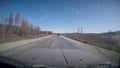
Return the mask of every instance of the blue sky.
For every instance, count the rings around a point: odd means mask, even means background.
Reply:
[[[84,34],[85,33],[97,33],[106,32],[110,30],[113,31],[120,30],[120,0],[0,0],[0,18],[4,17],[8,17],[11,11],[15,17],[15,15],[18,11],[19,12],[21,16],[21,18],[26,18],[29,22],[34,24],[35,25],[40,26],[42,30],[49,30],[55,32],[61,32],[59,33],[70,32],[77,32],[77,28],[82,26]]]

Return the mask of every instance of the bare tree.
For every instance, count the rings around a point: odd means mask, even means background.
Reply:
[[[12,34],[12,29],[13,19],[13,15],[14,14],[10,13],[8,25],[8,33],[11,34]]]
[[[4,18],[1,18],[0,23],[0,37],[2,41],[3,37],[3,30],[4,32],[3,28],[4,30],[3,26]]]
[[[41,30],[39,26],[36,27],[37,35],[39,35]]]
[[[15,18],[15,25],[18,26],[19,26],[20,16],[19,12],[17,12]]]
[[[13,22],[13,15],[14,14],[10,13],[9,20],[9,24],[7,25],[12,26]]]
[[[17,35],[19,35],[19,31],[20,19],[20,15],[17,11],[15,18],[15,31]]]
[[[6,29],[7,25],[6,24],[8,21],[7,16],[6,18],[2,18],[1,20],[0,29],[0,36],[1,40],[5,40],[6,35],[7,37],[6,33]]]
[[[42,32],[39,26],[33,26],[33,24],[29,24],[29,23],[26,19],[22,19],[21,21],[20,17],[20,14],[17,12],[14,20],[13,15],[11,12],[10,15],[8,17],[4,17],[0,19],[0,43],[2,39],[2,41],[7,41],[12,40],[11,38],[12,38],[14,39],[13,40],[19,38],[20,37],[16,37],[18,36],[22,37],[22,36],[26,38],[30,38],[30,36],[34,37],[41,36],[39,35],[43,33]],[[50,33],[48,31],[44,31],[45,33],[44,34]]]
[[[30,24],[30,34],[33,35],[33,24]]]
[[[24,37],[29,35],[30,33],[29,24],[27,20],[23,19],[21,24],[21,28],[22,30],[21,31],[23,37],[24,35]]]
[[[0,20],[0,24],[2,25],[4,21],[4,20],[3,16]]]
[[[21,25],[21,33],[23,37],[29,37],[31,35],[40,35],[40,32],[41,30],[39,26],[34,26],[34,28],[32,24],[28,24],[30,23],[25,19],[23,19]]]
[[[34,29],[34,33],[35,35],[39,35],[41,30],[39,26],[35,26]]]

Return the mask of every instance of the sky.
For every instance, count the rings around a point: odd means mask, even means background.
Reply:
[[[58,33],[63,33],[70,32],[68,33],[74,32],[78,32],[78,28],[82,28],[84,33],[99,33],[111,31],[115,31],[120,30],[120,0],[0,0],[0,18],[7,17],[9,17],[10,13],[12,12],[15,18],[16,13],[19,12],[20,14],[21,19],[25,18],[26,19],[31,23],[35,25],[36,26],[40,26],[41,29],[44,30],[52,31]]]

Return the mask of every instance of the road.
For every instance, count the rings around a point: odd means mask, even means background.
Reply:
[[[112,62],[112,60],[107,58],[108,57],[104,56],[104,54],[100,53],[103,51],[99,50],[93,49],[89,46],[91,45],[85,44],[80,42],[76,43],[78,41],[73,40],[63,36],[57,36],[55,35],[53,36],[39,40],[25,44],[24,46],[19,46],[8,50],[1,53],[2,55],[10,57],[23,62],[37,65],[43,64],[48,65],[74,65],[95,64],[111,63],[115,63],[117,62]],[[116,58],[115,56],[114,58]]]

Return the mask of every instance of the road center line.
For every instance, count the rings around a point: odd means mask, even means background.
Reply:
[[[56,40],[56,36],[55,39],[52,44],[52,47],[54,47]]]

